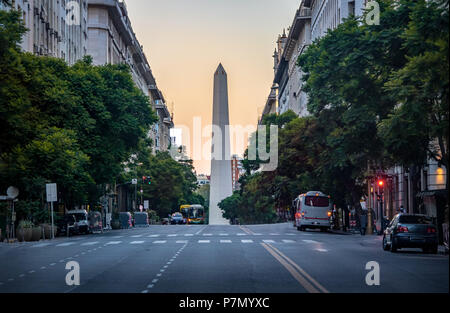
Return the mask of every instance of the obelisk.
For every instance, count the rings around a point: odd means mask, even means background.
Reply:
[[[222,65],[220,63],[214,75],[213,115],[212,121],[213,127],[213,131],[211,161],[210,201],[209,210],[209,225],[230,225],[229,221],[222,216],[222,210],[218,207],[218,203],[224,199],[232,195],[232,183],[231,160],[229,155],[230,139],[228,126],[229,122],[228,94],[227,79],[227,75]],[[216,130],[220,129],[220,139],[217,133],[214,132],[214,127]]]

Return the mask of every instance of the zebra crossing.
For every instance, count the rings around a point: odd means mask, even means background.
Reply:
[[[162,239],[154,237],[154,239],[150,239],[131,236],[131,240],[113,240],[109,241],[107,240],[102,242],[98,241],[80,242],[66,242],[57,244],[47,243],[40,243],[32,245],[31,248],[41,248],[53,246],[56,247],[68,247],[77,245],[83,247],[108,246],[125,245],[123,244],[136,245],[149,244],[158,245],[175,243],[176,244],[185,244],[189,243],[196,244],[210,244],[214,243],[225,244],[249,244],[262,243],[283,244],[312,243],[310,240],[303,240],[281,239],[277,240],[271,239],[243,239],[239,238],[233,239],[211,238],[207,239],[175,240],[171,240],[173,236],[166,239]],[[136,238],[140,238],[142,240],[132,240]],[[316,243],[320,242],[313,242]]]

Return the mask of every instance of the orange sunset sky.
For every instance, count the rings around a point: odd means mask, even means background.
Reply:
[[[299,6],[301,0],[126,0],[129,16],[138,39],[142,45],[158,84],[164,95],[170,111],[173,107],[175,125],[186,125],[192,129],[193,117],[201,117],[203,126],[211,124],[212,115],[213,75],[219,63],[222,63],[228,75],[230,125],[256,125],[260,114],[270,91],[273,79],[273,53],[277,36],[291,24],[296,10]],[[197,173],[210,174],[210,161],[198,160],[194,162]],[[243,151],[238,151],[232,148],[234,153],[242,155]],[[203,144],[209,139],[204,137]]]

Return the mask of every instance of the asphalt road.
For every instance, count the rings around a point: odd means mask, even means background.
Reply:
[[[384,292],[439,292],[449,293],[449,256],[424,254],[418,249],[401,250],[397,253],[382,251],[380,236],[343,235],[313,231],[299,232],[291,224],[232,226],[174,225],[111,231],[104,233],[45,241],[13,244],[0,243],[0,293],[21,292],[32,292],[89,293],[93,292],[156,293],[311,293]],[[66,285],[66,262],[75,261],[80,264],[80,286],[70,286]],[[380,270],[380,284],[371,286],[366,285],[366,264],[371,261],[378,262]]]

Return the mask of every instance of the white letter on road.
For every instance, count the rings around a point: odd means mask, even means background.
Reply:
[[[369,287],[374,285],[379,286],[380,284],[380,267],[378,263],[379,262],[371,261],[367,263],[365,269],[367,270],[371,270],[367,274],[365,279],[366,283]]]
[[[79,263],[75,261],[72,261],[67,263],[65,269],[67,270],[71,270],[67,273],[66,278],[66,284],[69,286],[75,285],[78,286],[80,285],[80,268]]]

